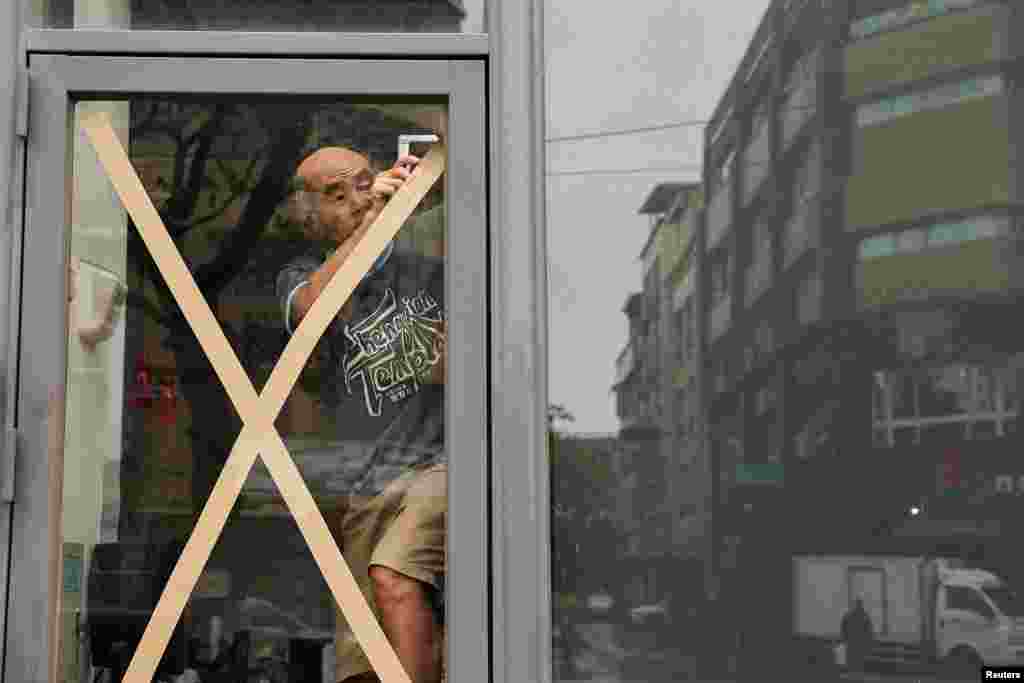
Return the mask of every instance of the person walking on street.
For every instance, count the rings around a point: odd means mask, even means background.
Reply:
[[[852,608],[844,615],[841,625],[841,633],[846,649],[846,658],[848,668],[853,671],[863,671],[866,658],[870,651],[874,638],[874,633],[871,620],[864,606],[862,598],[857,598]]]

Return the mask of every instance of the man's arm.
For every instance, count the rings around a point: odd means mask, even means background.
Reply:
[[[361,229],[342,245],[316,270],[312,272],[299,289],[295,289],[292,294],[289,323],[292,330],[296,329],[334,275],[348,258],[354,249],[355,245],[366,231]],[[338,315],[342,320],[347,321],[351,318],[353,307],[353,297],[349,296]]]
[[[296,292],[292,304],[293,325],[297,326],[335,274],[347,260],[358,243],[366,234],[377,218],[388,200],[408,178],[419,161],[416,157],[409,156],[399,160],[391,169],[378,175],[373,187],[374,197],[374,205],[365,215],[360,225],[309,278],[309,284]],[[339,314],[343,321],[350,320],[353,309],[353,300],[351,296],[343,306]]]

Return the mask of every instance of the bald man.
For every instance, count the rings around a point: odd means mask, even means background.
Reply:
[[[436,683],[441,680],[442,637],[435,607],[443,592],[447,502],[447,463],[443,440],[445,355],[444,278],[443,260],[399,250],[392,243],[364,277],[320,341],[314,359],[321,371],[321,400],[335,414],[339,440],[366,443],[359,456],[338,463],[350,490],[342,510],[330,513],[329,522],[347,563],[413,683]],[[309,155],[297,168],[290,212],[310,240],[310,252],[288,264],[278,276],[277,289],[286,328],[291,334],[384,207],[418,163],[417,157],[404,157],[385,173],[374,173],[366,157],[348,148],[328,147]],[[339,608],[336,644],[337,682],[379,681],[358,644],[350,636],[344,616]]]

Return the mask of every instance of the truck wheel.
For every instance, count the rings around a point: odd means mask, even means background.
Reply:
[[[980,657],[972,650],[968,648],[957,648],[947,656],[945,669],[946,678],[965,680],[976,680],[983,665]]]

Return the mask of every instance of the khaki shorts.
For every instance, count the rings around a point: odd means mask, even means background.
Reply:
[[[334,514],[331,527],[344,557],[379,623],[380,615],[373,598],[369,569],[373,564],[385,567],[440,589],[445,566],[448,465],[438,464],[416,469],[396,479],[379,495],[369,498],[353,498],[344,509]],[[344,681],[349,677],[374,671],[349,627],[342,611],[337,608],[335,639],[337,681]]]

